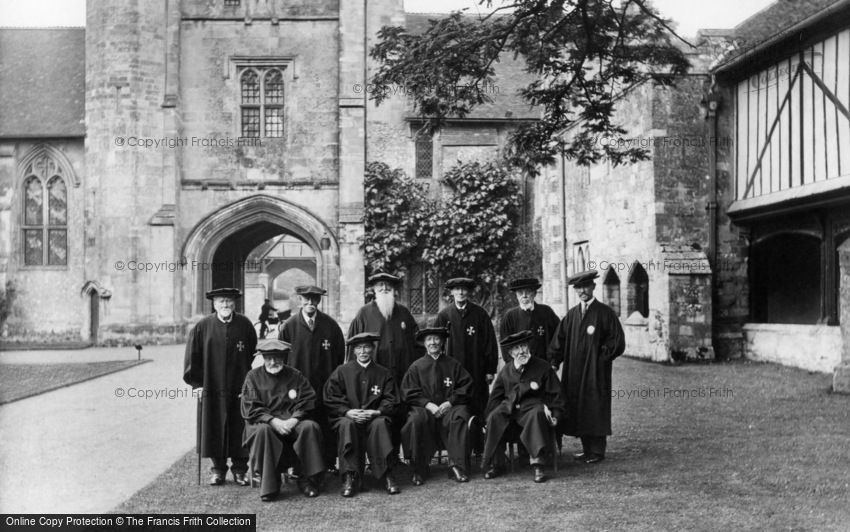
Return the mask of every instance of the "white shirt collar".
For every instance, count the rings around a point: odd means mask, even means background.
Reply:
[[[304,320],[304,321],[309,323],[309,321],[311,318],[311,317],[307,315],[305,311],[302,308],[301,313]],[[314,321],[315,322],[316,317],[318,313],[318,310],[312,317],[312,318]]]
[[[230,318],[227,320],[222,319],[220,315],[217,313],[216,312],[216,316],[221,323],[227,324],[232,322],[233,320],[234,313],[231,313]]]
[[[372,360],[365,364],[362,363],[358,360],[355,361],[360,365],[360,366],[364,368],[364,369],[369,367],[371,365],[372,361]]]

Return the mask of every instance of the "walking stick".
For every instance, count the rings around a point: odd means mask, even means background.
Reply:
[[[200,487],[201,481],[201,443],[202,433],[203,411],[202,405],[203,403],[203,391],[198,396],[197,403],[196,426],[196,439],[197,463],[197,483]]]

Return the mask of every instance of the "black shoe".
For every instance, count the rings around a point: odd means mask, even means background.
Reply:
[[[308,480],[299,482],[299,488],[306,497],[311,498],[318,496],[319,492],[312,480]]]
[[[490,466],[486,471],[484,474],[484,478],[490,480],[488,479],[493,479],[498,477],[500,474],[500,472],[498,468],[494,466]]]
[[[582,461],[586,460],[587,456],[584,452],[579,452],[581,453],[577,453],[573,454],[573,459],[577,461]]]
[[[469,478],[463,469],[458,466],[451,466],[448,473],[449,478],[454,480],[460,483],[468,482]]]
[[[233,473],[233,478],[235,483],[241,486],[245,486],[249,485],[249,481],[245,473]]]
[[[269,494],[271,495],[261,495],[261,497],[260,498],[262,502],[270,502],[272,501],[277,497],[273,494]]]
[[[393,495],[401,493],[401,491],[396,482],[391,472],[388,471],[385,476],[386,490],[388,494]]]
[[[534,483],[540,483],[545,482],[547,479],[542,465],[533,465],[534,475]]]
[[[343,475],[343,483],[341,493],[343,497],[351,497],[355,495],[356,491],[356,478],[354,472],[348,472]]]
[[[419,486],[423,485],[425,481],[424,480],[423,476],[418,473],[413,473],[411,481],[414,486]]]
[[[216,472],[211,475],[209,482],[210,485],[214,485],[216,486],[224,484],[225,481],[224,474]]]
[[[604,456],[594,455],[586,458],[585,458],[584,462],[587,464],[591,464],[600,462],[604,460]]]

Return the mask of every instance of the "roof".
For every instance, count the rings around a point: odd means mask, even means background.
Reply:
[[[521,57],[514,60],[512,53],[504,53],[495,65],[495,73],[493,85],[482,86],[482,90],[494,101],[477,106],[465,117],[469,119],[485,120],[526,119],[540,119],[540,111],[535,111],[529,104],[522,99],[518,91],[533,81],[537,77],[525,71],[525,64]],[[419,34],[425,32],[430,26],[428,20],[437,20],[450,16],[445,13],[430,14],[414,13],[405,13],[405,27],[410,34]],[[479,15],[463,15],[470,20],[479,20]]]
[[[0,138],[53,137],[81,137],[85,135],[85,28],[0,28]]]
[[[758,61],[766,56],[776,57],[776,50],[784,47],[808,45],[819,33],[831,31],[847,24],[848,19],[846,11],[850,11],[850,0],[778,0],[742,22],[734,28],[735,48],[724,59],[716,71],[733,71],[752,61]],[[834,13],[842,13],[838,17]]]

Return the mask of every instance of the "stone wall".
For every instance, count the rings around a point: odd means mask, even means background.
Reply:
[[[719,87],[721,100],[717,116],[717,199],[718,205],[717,226],[717,263],[714,268],[714,348],[718,358],[736,358],[744,355],[744,339],[742,327],[749,317],[749,284],[747,275],[748,245],[745,231],[733,224],[727,214],[727,210],[735,198],[734,103],[734,94],[727,87]]]
[[[745,324],[743,330],[746,344],[746,357],[755,361],[771,362],[817,372],[832,373],[841,360],[842,345],[841,327],[822,325],[768,324],[756,323]]]
[[[173,236],[169,227],[153,227],[147,224],[163,205],[170,182],[163,168],[169,149],[151,149],[137,145],[140,139],[165,139],[165,122],[163,110],[166,92],[166,3],[141,3],[127,0],[112,2],[89,0],[87,4],[86,55],[86,167],[88,175],[85,207],[89,221],[86,225],[85,244],[86,254],[85,279],[96,281],[113,293],[100,319],[102,329],[140,324],[174,324],[174,314],[170,278],[161,275],[154,284],[145,276],[126,267],[130,262],[173,260]]]
[[[40,141],[30,140],[0,142],[0,290],[10,281],[15,293],[9,315],[0,333],[5,341],[27,341],[36,343],[75,342],[87,335],[86,327],[89,300],[80,293],[85,280],[82,274],[85,260],[84,231],[90,213],[84,208],[86,184],[85,158],[82,139]],[[45,154],[61,166],[67,194],[67,266],[25,266],[21,226],[23,218],[24,192],[20,166],[25,160]]]
[[[645,84],[636,88],[617,105],[616,119],[627,131],[622,137],[597,139],[602,142],[645,147],[651,156],[648,161],[618,167],[602,164],[581,168],[567,162],[564,171],[566,182],[565,199],[561,199],[561,167],[545,168],[536,186],[537,219],[541,227],[544,250],[544,300],[552,302],[562,315],[576,300],[569,294],[569,306],[559,300],[566,277],[583,267],[598,269],[601,275],[595,296],[606,303],[606,297],[601,283],[608,269],[612,269],[619,279],[621,316],[627,336],[627,354],[664,362],[673,358],[712,358],[712,323],[711,268],[705,259],[708,246],[708,154],[719,142],[709,139],[709,125],[700,109],[700,101],[708,89],[708,76],[694,75],[679,80],[675,88]],[[648,276],[649,313],[645,316],[628,308],[628,284],[639,263]],[[701,271],[671,270],[673,263],[683,266],[700,266]],[[679,259],[671,263],[670,250],[675,250]],[[579,248],[584,256],[585,266],[580,265]],[[562,224],[566,226],[566,234],[561,236]]]
[[[253,21],[249,24],[238,20],[191,20],[182,22],[180,40],[180,112],[182,119],[182,137],[190,144],[182,149],[183,181],[214,180],[228,182],[336,183],[338,179],[337,158],[338,20],[329,18],[320,20]],[[257,145],[238,141],[241,134],[240,99],[240,68],[251,66],[262,67],[275,64],[283,70],[284,96],[283,138],[262,138]],[[224,146],[217,145],[213,140],[224,141]],[[262,63],[260,58],[267,58],[268,63]]]

